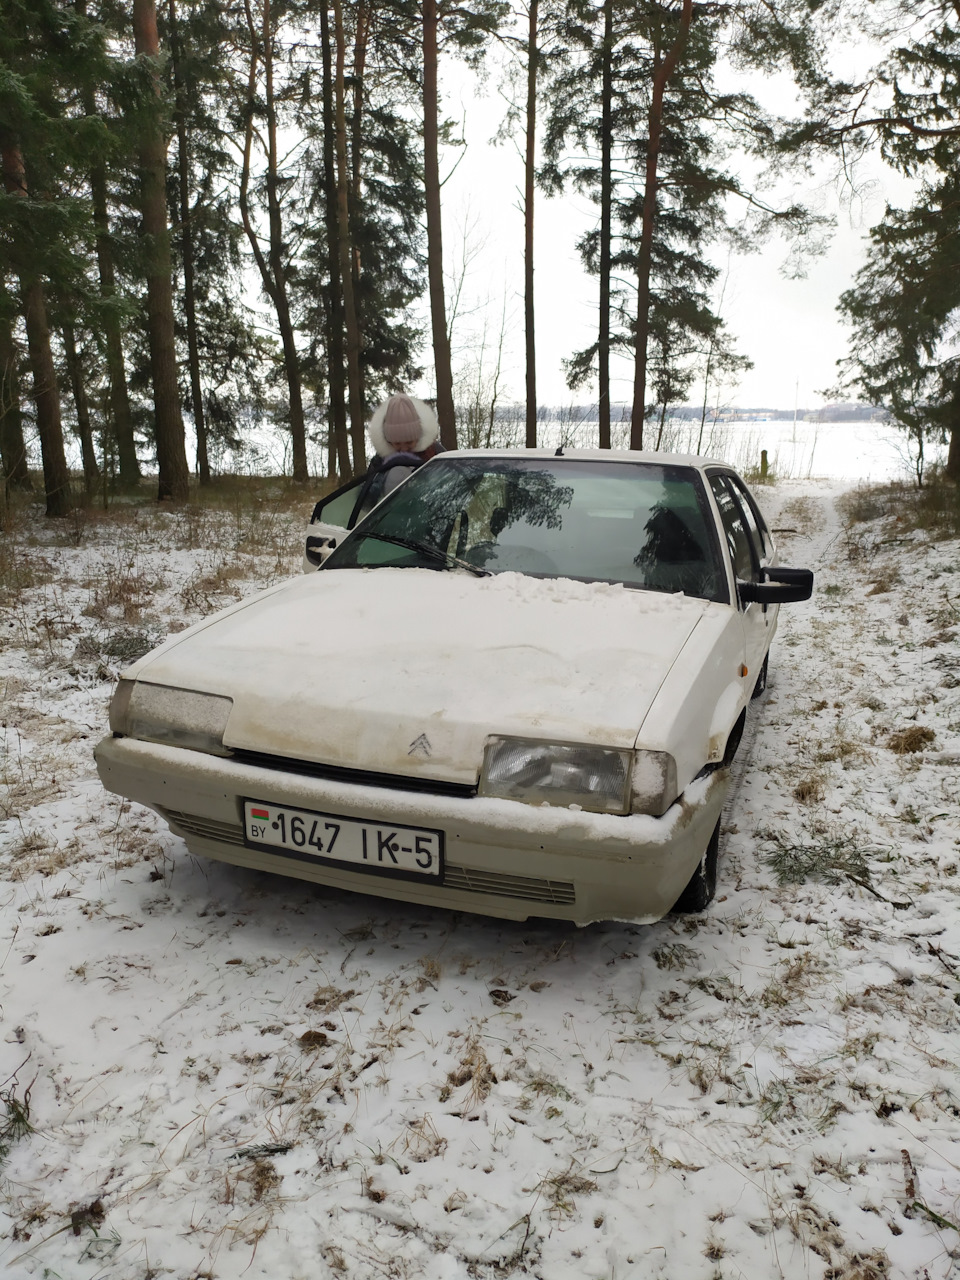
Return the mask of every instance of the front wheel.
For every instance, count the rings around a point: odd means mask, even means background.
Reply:
[[[673,907],[674,913],[700,913],[712,902],[716,891],[720,833],[720,820],[718,819],[705,851],[690,880]]]

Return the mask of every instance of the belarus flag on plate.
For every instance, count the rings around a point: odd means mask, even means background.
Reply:
[[[269,820],[270,815],[268,810],[260,808],[251,808],[251,818],[265,819]]]

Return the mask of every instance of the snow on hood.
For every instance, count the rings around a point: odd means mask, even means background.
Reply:
[[[337,765],[470,783],[477,780],[486,739],[495,733],[632,748],[643,718],[668,671],[708,605],[704,600],[566,580],[541,580],[510,572],[482,579],[447,571],[381,568],[374,570],[336,570],[301,576],[172,639],[129,672],[144,680],[230,696],[235,700],[225,736],[226,745]]]

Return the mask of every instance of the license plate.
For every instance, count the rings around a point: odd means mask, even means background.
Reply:
[[[417,828],[402,824],[346,818],[338,815],[249,800],[243,800],[245,844],[303,861],[330,864],[347,864],[356,869],[403,877],[442,879],[444,832],[436,830]]]

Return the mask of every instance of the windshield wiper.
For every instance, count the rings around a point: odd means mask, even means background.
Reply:
[[[355,535],[358,539],[369,538],[393,544],[424,555],[442,564],[448,568],[460,568],[478,577],[492,576],[488,570],[452,555],[441,548],[400,536],[373,531],[357,531]]]

